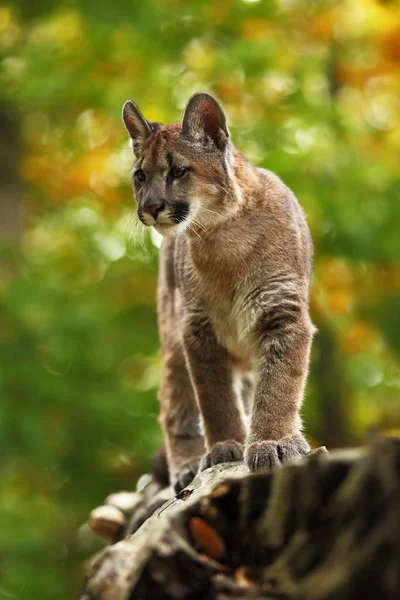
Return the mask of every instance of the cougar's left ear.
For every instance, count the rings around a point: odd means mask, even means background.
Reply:
[[[151,123],[146,120],[135,103],[129,100],[124,104],[122,116],[125,126],[132,140],[133,151],[138,158],[142,152],[142,149],[144,142],[149,135],[160,128],[160,124],[156,123]]]
[[[200,142],[205,145],[214,144],[220,151],[224,151],[229,138],[229,134],[227,129],[225,116],[218,102],[210,95],[206,93],[196,93],[189,101],[185,111],[182,123],[182,135],[190,139]]]

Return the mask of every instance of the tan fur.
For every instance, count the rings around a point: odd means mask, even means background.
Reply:
[[[124,121],[133,140],[137,159],[133,171],[143,170],[146,180],[139,183],[140,173],[133,177],[138,213],[144,224],[155,227],[165,238],[161,248],[158,300],[159,327],[163,354],[163,379],[160,391],[161,421],[164,430],[171,479],[178,489],[190,482],[200,463],[200,469],[222,461],[243,459],[254,470],[298,458],[310,449],[300,431],[301,424],[299,414],[307,373],[313,328],[308,310],[312,244],[303,213],[291,191],[271,172],[254,167],[230,143],[223,113],[216,101],[206,94],[197,94],[189,102],[182,123],[165,127],[147,122],[134,104],[126,103],[124,110]],[[187,168],[183,175],[173,179],[173,166]],[[239,393],[238,378],[244,378],[243,394]],[[251,407],[250,428],[245,417]]]

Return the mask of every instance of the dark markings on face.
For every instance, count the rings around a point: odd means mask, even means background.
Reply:
[[[140,220],[145,226],[146,224],[144,220],[143,212],[143,208],[142,208],[139,203],[137,213]]]
[[[170,207],[170,211],[171,217],[176,223],[180,223],[184,221],[187,217],[189,212],[189,205],[190,204],[181,202],[178,204],[176,204]]]

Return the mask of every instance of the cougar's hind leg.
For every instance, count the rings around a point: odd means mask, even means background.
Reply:
[[[199,413],[184,357],[183,349],[178,345],[164,353],[162,385],[159,392],[161,407],[160,421],[165,435],[165,445],[171,483],[178,492],[189,484],[197,472],[201,456],[204,452],[204,440],[199,428]]]
[[[169,486],[169,472],[167,458],[166,453],[165,442],[163,442],[158,449],[152,457],[151,464],[151,471],[153,478],[154,482],[162,488]]]
[[[165,446],[171,484],[179,491],[185,487],[192,480],[198,469],[200,457],[204,452],[204,441],[199,429],[199,414],[193,389],[185,359],[181,338],[181,323],[182,319],[180,301],[180,296],[177,286],[175,268],[176,238],[163,239],[160,257],[160,263],[158,293],[158,321],[163,357],[161,386],[159,391],[160,409],[160,421],[165,435]]]

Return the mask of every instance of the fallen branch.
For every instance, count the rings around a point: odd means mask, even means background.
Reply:
[[[92,562],[80,600],[117,600],[190,599],[225,600],[229,598],[268,598],[318,600],[353,600],[369,598],[394,600],[400,598],[400,440],[380,440],[373,448],[341,451],[325,454],[319,451],[297,463],[276,470],[251,475],[242,464],[220,465],[202,473],[186,490],[171,498],[171,490],[163,492],[170,497],[134,534],[107,548]],[[137,511],[145,508],[138,501],[133,514],[133,528],[137,527]]]

